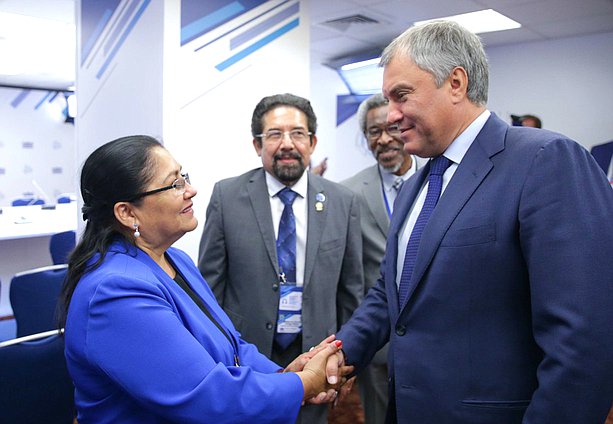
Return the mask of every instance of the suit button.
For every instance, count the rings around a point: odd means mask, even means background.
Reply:
[[[401,324],[399,324],[398,326],[397,324],[395,331],[396,329],[396,334],[399,336],[404,336],[406,333],[406,326]]]
[[[276,283],[275,282],[272,286],[272,290],[276,292],[277,290],[278,292],[279,287],[280,286]]]
[[[266,324],[266,329],[268,330],[272,330],[273,328],[273,324],[269,322],[267,323]]]

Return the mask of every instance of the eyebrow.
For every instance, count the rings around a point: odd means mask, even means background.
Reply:
[[[182,172],[182,167],[180,164],[178,167],[178,170],[174,169],[176,170],[171,171],[165,176],[163,181],[166,181],[170,179],[168,178],[172,178],[173,182],[177,177],[178,176],[180,176]]]

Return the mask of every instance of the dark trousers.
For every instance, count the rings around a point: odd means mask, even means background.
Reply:
[[[284,350],[282,350],[274,343],[271,358],[274,362],[285,368],[290,363],[303,352],[302,347],[302,336],[300,335]],[[327,424],[328,405],[307,405],[302,407],[296,421],[296,424]]]

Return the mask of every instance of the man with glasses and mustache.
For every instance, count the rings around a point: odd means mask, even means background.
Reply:
[[[236,177],[220,181],[215,185],[209,204],[199,252],[199,269],[220,303],[244,339],[256,345],[259,350],[281,366],[285,366],[299,354],[337,330],[347,321],[363,297],[362,239],[360,233],[360,208],[357,197],[345,187],[305,171],[317,143],[316,130],[316,117],[308,100],[291,94],[280,94],[263,98],[254,110],[251,125],[254,149],[262,161],[263,166]],[[296,422],[307,424],[326,423],[327,407],[313,405],[303,409]]]
[[[361,225],[363,244],[363,261],[366,292],[379,277],[380,264],[385,252],[385,247],[394,201],[402,183],[416,172],[423,160],[405,152],[398,127],[387,123],[388,102],[382,94],[374,94],[361,103],[357,113],[358,122],[369,148],[376,160],[376,164],[365,169],[341,183],[357,194],[361,204]],[[365,414],[365,424],[384,423],[386,413],[388,396],[387,344],[375,356],[368,367],[359,375],[359,387]]]

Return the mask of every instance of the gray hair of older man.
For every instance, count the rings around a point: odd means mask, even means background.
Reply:
[[[357,111],[357,116],[360,128],[363,134],[365,135],[367,130],[367,115],[370,110],[378,108],[384,106],[388,106],[388,101],[380,92],[369,97],[360,104]]]
[[[467,97],[473,103],[480,106],[485,106],[488,98],[488,90],[489,72],[487,58],[481,41],[479,37],[458,24],[450,21],[436,21],[431,23],[410,28],[396,38],[385,48],[381,59],[380,66],[387,66],[397,55],[405,55],[422,70],[433,75],[436,84],[439,89],[456,67],[462,67],[468,75]]]

